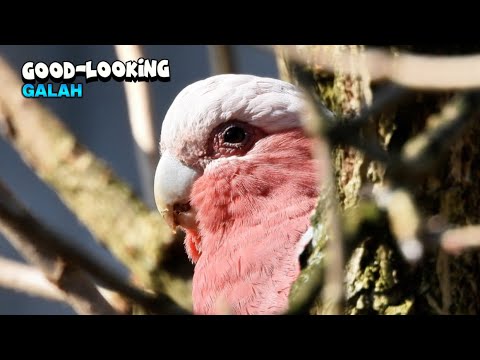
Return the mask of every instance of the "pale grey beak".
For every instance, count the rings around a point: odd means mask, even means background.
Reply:
[[[169,151],[165,151],[162,156],[157,166],[154,182],[154,189],[155,201],[158,209],[170,227],[174,230],[179,226],[186,228],[195,228],[195,214],[189,203],[190,192],[194,182],[200,175],[198,171],[185,165],[169,153]]]

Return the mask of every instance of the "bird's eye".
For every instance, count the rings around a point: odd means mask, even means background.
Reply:
[[[265,136],[265,134],[261,129],[239,120],[235,119],[224,123],[213,129],[208,141],[207,157],[216,158],[232,156],[241,156],[247,153],[259,139]]]
[[[225,143],[236,144],[242,143],[246,138],[247,135],[244,129],[240,127],[236,126],[231,126],[226,129],[223,134],[223,140]]]

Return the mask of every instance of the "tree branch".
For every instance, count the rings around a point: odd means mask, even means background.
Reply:
[[[315,302],[320,292],[322,297],[323,313],[334,315],[343,314],[344,304],[344,255],[343,230],[340,218],[340,210],[336,195],[336,188],[333,178],[329,146],[325,143],[319,142],[313,151],[320,163],[325,164],[326,171],[321,180],[321,194],[313,218],[313,243],[316,244],[314,250],[317,254],[310,257],[308,265],[301,276],[291,298],[288,314],[298,314],[307,313]],[[319,256],[320,251],[323,255]]]
[[[209,45],[208,48],[209,59],[210,69],[212,75],[235,73],[235,69],[233,56],[232,51],[232,46],[228,45]]]
[[[480,67],[480,55],[446,56],[435,56],[415,55],[404,53],[394,53],[376,49],[369,49],[363,54],[367,70],[372,81],[389,80],[403,86],[416,89],[441,91],[452,90],[462,90],[480,88],[480,71],[474,71]],[[315,72],[325,72],[332,73],[336,72],[351,73],[350,57],[347,52],[338,54],[332,51],[332,47],[327,45],[311,46],[299,46],[289,45],[280,47],[283,54],[290,60],[312,67]],[[272,47],[266,47],[269,51],[274,51]]]
[[[17,202],[5,187],[0,182],[0,231],[4,232],[7,237],[21,254],[35,265],[40,267],[47,277],[57,285],[63,282],[65,274],[74,273],[80,279],[86,278],[85,271],[106,287],[116,291],[133,301],[156,313],[185,313],[166,296],[161,294],[157,296],[145,293],[124,281],[106,266],[95,260],[93,256],[67,242],[55,233],[51,231],[29,214],[25,208]],[[80,295],[83,290],[91,292],[91,286],[72,284],[73,289],[66,289],[76,291]],[[84,279],[83,283],[88,282]],[[92,282],[92,286],[96,289]]]
[[[27,294],[31,296],[44,298],[53,301],[66,302],[64,294],[53,284],[46,278],[42,272],[35,268],[0,256],[0,287]],[[130,313],[130,307],[128,302],[117,293],[98,286],[97,285],[98,292],[120,313],[125,314]]]
[[[443,249],[449,253],[457,255],[468,249],[480,247],[480,225],[473,225],[457,228],[453,228],[445,231],[440,237],[440,243]]]
[[[141,178],[144,201],[148,203],[151,208],[155,208],[153,189],[153,181],[156,168],[159,158],[153,115],[149,85],[150,83],[141,81],[137,82],[128,82],[124,81],[124,86],[127,103],[131,131],[136,146],[135,150]],[[145,58],[140,45],[115,45],[115,50],[118,58],[123,62],[134,60],[136,61],[140,58]]]
[[[42,242],[43,239],[42,232],[38,233],[36,231],[41,229],[36,226],[32,227],[24,209],[17,203],[6,189],[0,186],[0,230],[12,244],[28,261],[41,269],[49,281],[62,291],[68,302],[77,313],[82,314],[115,314],[116,312],[97,290],[95,285],[86,273],[74,266],[68,263],[61,257]]]
[[[49,281],[45,277],[42,272],[30,266],[22,264],[18,262],[7,259],[0,256],[0,287],[11,289],[15,291],[25,293],[31,296],[40,297],[55,301],[65,301],[64,297],[61,291]]]
[[[164,292],[187,309],[191,308],[191,283],[182,277],[163,271],[162,264],[173,241],[171,231],[157,211],[152,211],[134,195],[129,186],[114,175],[111,169],[78,142],[74,136],[57,117],[35,100],[24,98],[21,93],[22,82],[4,60],[0,60],[0,132],[15,148],[26,162],[40,178],[54,189],[60,198],[101,243],[105,246],[131,270],[136,280],[143,286],[157,292]]]
[[[322,289],[322,297],[325,314],[342,314],[344,307],[344,249],[342,224],[340,220],[340,209],[337,198],[336,187],[333,176],[333,168],[330,157],[331,153],[329,143],[320,137],[315,145],[314,155],[325,170],[320,180],[321,193],[316,210],[316,216],[321,217],[314,224],[314,236],[319,236],[318,233],[324,232],[323,238],[326,243],[324,260],[317,262],[310,266],[315,272],[310,269],[308,271],[312,278],[307,281],[299,291],[301,295],[291,304],[290,311],[291,315],[309,309],[316,299],[318,292]],[[296,78],[299,82],[300,87],[304,90],[310,105],[311,112],[303,119],[305,128],[314,136],[319,136],[320,132],[316,130],[317,126],[324,127],[325,122],[330,122],[333,115],[316,98],[315,92],[311,90],[312,83],[300,73],[296,73]],[[319,246],[323,247],[322,243],[318,242]]]

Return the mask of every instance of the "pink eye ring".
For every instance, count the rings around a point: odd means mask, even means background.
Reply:
[[[223,123],[213,130],[210,136],[209,145],[208,157],[215,158],[233,156],[233,155],[240,156],[246,154],[253,146],[255,142],[266,135],[261,129],[244,122],[237,120],[230,120],[230,121]]]

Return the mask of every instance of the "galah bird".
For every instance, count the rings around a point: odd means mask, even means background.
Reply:
[[[277,314],[288,310],[288,297],[291,286],[300,272],[300,256],[310,238],[309,220],[318,196],[318,179],[322,170],[312,155],[311,148],[314,140],[304,135],[300,120],[304,107],[303,94],[291,84],[276,79],[245,75],[228,74],[215,76],[191,84],[180,92],[169,109],[163,121],[160,143],[161,156],[155,175],[155,198],[157,206],[172,228],[180,227],[186,232],[185,244],[186,252],[195,265],[192,294],[194,314],[214,314],[226,309],[232,314]]]

